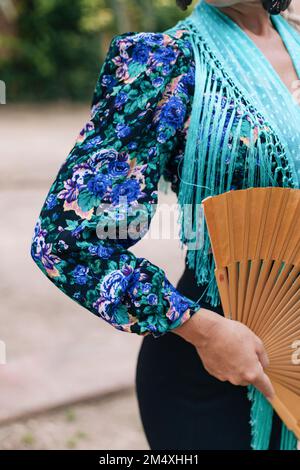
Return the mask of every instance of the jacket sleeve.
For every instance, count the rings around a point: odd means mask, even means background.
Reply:
[[[158,181],[163,172],[164,162],[172,155],[177,144],[176,136],[186,120],[188,95],[184,86],[185,75],[188,71],[188,64],[183,52],[175,39],[164,33],[127,32],[113,37],[95,87],[89,120],[80,133],[72,149],[60,168],[47,196],[35,226],[31,248],[31,256],[40,269],[58,288],[75,301],[119,330],[145,335],[150,333],[157,337],[178,326],[187,320],[200,308],[199,304],[180,294],[168,280],[163,270],[146,259],[137,257],[129,250],[147,231],[158,200]]]

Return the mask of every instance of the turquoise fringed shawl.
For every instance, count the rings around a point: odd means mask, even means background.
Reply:
[[[214,273],[215,266],[211,250],[209,236],[201,208],[201,201],[207,196],[219,194],[228,190],[255,187],[278,186],[299,188],[300,164],[300,107],[267,59],[250,38],[237,24],[217,8],[207,4],[204,0],[200,0],[188,17],[175,25],[174,29],[184,29],[189,31],[195,62],[195,89],[182,169],[178,196],[182,246],[187,245],[187,262],[195,271],[198,284],[210,283],[205,298],[213,307],[221,303]],[[249,387],[248,397],[251,401],[252,448],[256,450],[268,449],[271,434],[273,410],[268,401],[254,387]],[[300,78],[300,34],[279,14],[270,17],[287,48]],[[296,449],[296,437],[283,425],[282,432],[281,449]]]

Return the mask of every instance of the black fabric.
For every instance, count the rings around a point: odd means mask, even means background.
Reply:
[[[251,431],[250,426],[250,403],[247,397],[247,387],[235,386],[227,382],[222,382],[207,373],[194,346],[175,334],[170,332],[157,339],[150,335],[143,338],[138,357],[136,372],[136,389],[140,415],[148,443],[152,450],[250,450]],[[177,287],[180,292],[193,300],[197,300],[207,286],[197,286],[192,270],[186,267]],[[279,449],[280,441],[281,422],[278,416],[274,413],[273,426],[270,449]],[[214,308],[202,301],[202,306],[223,315],[222,306]]]

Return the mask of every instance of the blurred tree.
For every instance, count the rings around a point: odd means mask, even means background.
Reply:
[[[130,31],[131,29],[131,25],[130,18],[128,12],[127,5],[126,5],[124,0],[111,0],[110,2],[112,7],[113,13],[116,23],[116,30],[119,34],[120,33],[124,31]]]
[[[51,99],[55,98],[84,99],[90,91],[90,84],[94,79],[99,66],[99,36],[97,32],[83,31],[81,20],[84,14],[84,2],[80,0],[73,0],[69,2],[62,0],[25,0],[18,2],[17,40],[13,44],[13,51],[9,60],[4,61],[2,76],[7,84],[8,100],[23,97],[30,99]]]
[[[155,11],[154,4],[152,0],[136,0],[136,2],[143,13],[142,14],[141,28],[146,31],[151,31],[156,29],[156,24],[157,24]]]
[[[0,79],[7,83],[7,102],[25,100],[52,100],[57,99],[80,100],[89,100],[92,95],[92,90],[110,41],[113,35],[131,31],[163,31],[185,15],[175,6],[175,0],[10,0],[16,12],[12,27],[0,32],[0,46],[10,52],[0,55]]]

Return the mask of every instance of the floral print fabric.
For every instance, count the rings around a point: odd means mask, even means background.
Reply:
[[[158,337],[186,321],[200,308],[199,304],[181,295],[168,280],[163,270],[146,259],[134,256],[129,250],[139,239],[129,233],[137,206],[141,207],[143,221],[140,236],[144,234],[155,212],[154,208],[158,201],[158,182],[161,175],[171,182],[173,189],[177,188],[176,166],[182,157],[190,112],[193,81],[193,69],[191,45],[184,35],[184,31],[178,30],[173,37],[165,33],[130,32],[114,36],[99,75],[93,95],[90,118],[80,133],[72,149],[60,169],[50,189],[35,226],[31,249],[33,259],[46,276],[62,291],[75,301],[119,330]],[[126,232],[127,236],[99,237],[99,227],[101,233],[114,228],[118,234]],[[127,217],[124,223],[124,210]]]

